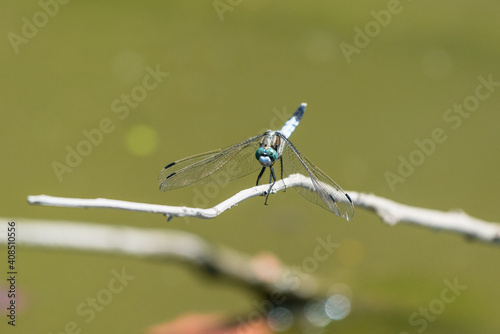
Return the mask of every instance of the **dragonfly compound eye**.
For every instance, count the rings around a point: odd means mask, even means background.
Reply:
[[[268,167],[272,166],[274,162],[277,158],[277,154],[275,150],[271,148],[269,148],[265,149],[261,147],[262,148],[258,148],[255,154],[256,159],[260,162],[262,166],[267,167]]]
[[[261,147],[262,148],[258,148],[255,154],[256,159],[259,160],[260,160],[260,159],[265,152],[265,149]]]
[[[276,161],[276,160],[278,156],[277,152],[273,148],[270,148],[266,149],[266,151],[267,154],[270,158],[272,162]]]

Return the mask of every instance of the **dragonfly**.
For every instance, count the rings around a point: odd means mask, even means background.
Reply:
[[[260,171],[257,177],[256,185],[258,185],[267,168],[269,171],[269,188],[266,195],[265,205],[267,205],[268,197],[277,180],[275,169],[279,171],[279,176],[286,186],[286,180],[282,177],[296,174],[300,174],[310,179],[314,189],[307,187],[294,187],[298,192],[308,200],[335,214],[348,220],[354,216],[354,207],[350,196],[334,181],[302,154],[298,150],[288,139],[292,133],[297,127],[305,111],[307,104],[303,102],[291,117],[280,130],[276,131],[269,130],[232,146],[192,156],[170,163],[164,167],[159,176],[160,191],[167,191],[190,185],[197,182],[204,183],[214,182],[219,184],[245,176],[254,172]]]

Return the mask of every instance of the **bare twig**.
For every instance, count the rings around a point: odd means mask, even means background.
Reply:
[[[375,212],[385,222],[390,225],[394,225],[398,223],[405,223],[417,225],[438,230],[445,230],[458,233],[468,237],[488,242],[500,243],[500,224],[482,220],[469,216],[465,212],[456,210],[447,212],[416,207],[402,204],[371,194],[353,192],[349,192],[350,196],[357,207],[364,208]]]
[[[184,207],[149,204],[107,199],[102,198],[92,199],[67,198],[47,196],[48,195],[28,196],[28,203],[33,204],[51,206],[87,208],[108,208],[125,210],[152,213],[161,214],[170,217],[194,217],[204,219],[211,219],[216,217],[225,211],[236,205],[244,200],[257,196],[263,196],[269,188],[269,185],[262,185],[241,191],[230,198],[211,208],[207,209]],[[279,191],[285,188],[283,181],[276,183],[273,188],[273,192]],[[293,185],[287,185],[288,188]]]
[[[430,228],[455,232],[466,236],[488,242],[500,243],[500,227],[498,223],[487,222],[470,216],[460,211],[454,211],[446,212],[409,206],[370,194],[354,192],[348,192],[355,206],[373,211],[379,215],[383,221],[391,225],[398,223],[408,223]],[[42,195],[28,197],[28,203],[52,206],[92,208],[109,208],[156,213],[171,217],[181,217],[186,216],[207,219],[213,218],[241,202],[252,197],[265,195],[269,185],[263,185],[241,191],[232,197],[209,209],[169,206],[130,202],[98,198],[94,199],[61,198]],[[313,191],[314,187],[310,179],[299,174],[295,174],[285,179],[286,187],[283,180],[276,183],[271,192],[275,192],[292,187],[304,187]]]

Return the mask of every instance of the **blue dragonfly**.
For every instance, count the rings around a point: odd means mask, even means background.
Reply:
[[[339,216],[348,220],[354,215],[354,208],[351,198],[328,176],[305,157],[297,149],[288,139],[299,123],[305,111],[307,104],[303,102],[279,132],[270,130],[229,147],[208,152],[179,160],[168,164],[161,172],[159,176],[160,191],[167,191],[190,185],[197,182],[205,183],[214,182],[219,184],[245,176],[256,171],[260,168],[256,183],[257,186],[265,171],[269,168],[269,188],[267,192],[265,204],[267,204],[268,197],[277,180],[275,169],[279,160],[279,167],[280,177],[301,174],[311,180],[314,190],[304,187],[295,187],[298,192],[310,201]]]

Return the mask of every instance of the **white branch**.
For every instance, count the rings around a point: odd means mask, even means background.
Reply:
[[[355,206],[373,211],[379,215],[385,222],[391,225],[402,222],[430,228],[455,232],[473,238],[488,242],[500,243],[500,227],[498,223],[487,222],[470,216],[460,211],[454,211],[446,212],[409,206],[370,194],[354,192],[348,192]],[[98,199],[85,199],[53,197],[44,195],[28,197],[28,203],[35,204],[53,206],[93,208],[110,208],[161,214],[171,217],[181,217],[186,216],[207,219],[213,218],[241,202],[252,197],[265,195],[270,185],[263,185],[243,190],[212,208],[206,209],[158,205],[97,198]],[[273,193],[285,189],[284,181],[286,181],[286,188],[297,187],[304,187],[313,191],[314,187],[309,178],[296,174],[276,183],[272,190]]]
[[[231,208],[244,200],[257,196],[265,196],[269,188],[269,184],[254,187],[241,191],[235,195],[212,208],[206,209],[186,207],[171,206],[140,203],[100,198],[94,199],[67,198],[47,196],[49,195],[28,196],[28,203],[33,204],[52,206],[67,207],[90,208],[108,208],[160,214],[170,217],[193,217],[205,219],[215,218],[223,212]],[[283,190],[289,187],[301,186],[314,189],[312,183],[308,183],[308,179],[299,174],[295,174],[286,179],[286,188],[283,180],[278,181],[273,187],[272,193]]]
[[[394,225],[401,222],[412,224],[439,230],[445,230],[455,232],[476,239],[488,242],[500,243],[500,224],[482,220],[469,216],[465,212],[456,210],[447,212],[416,207],[402,204],[371,194],[352,192],[348,192],[356,206],[373,211],[379,215],[383,221],[390,225]]]

